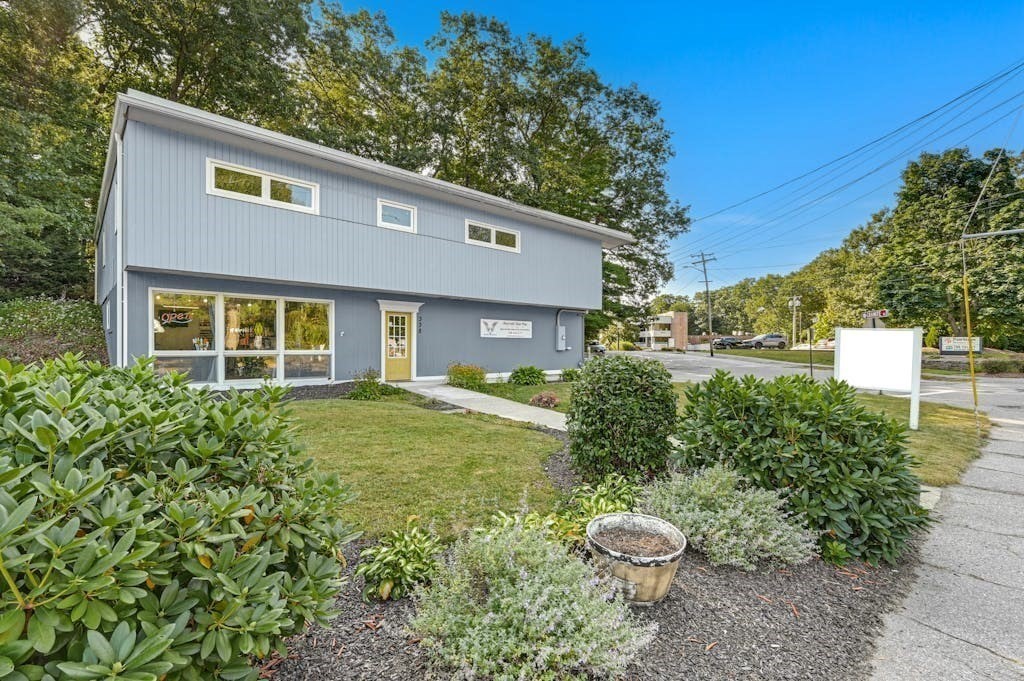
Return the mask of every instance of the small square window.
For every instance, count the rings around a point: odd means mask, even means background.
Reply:
[[[270,180],[270,198],[274,201],[278,201],[308,208],[313,208],[312,188],[274,179]]]
[[[492,231],[490,228],[472,224],[470,224],[468,228],[468,237],[470,240],[491,244],[491,239]]]
[[[497,230],[495,232],[495,244],[506,248],[515,249],[518,247],[518,236],[516,233]]]
[[[262,180],[260,176],[225,167],[215,167],[214,185],[217,189],[258,197],[262,195]]]
[[[412,232],[416,231],[416,207],[378,199],[378,226]]]

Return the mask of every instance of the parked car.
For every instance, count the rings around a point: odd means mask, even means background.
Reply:
[[[607,352],[607,348],[603,344],[599,343],[592,343],[587,346],[588,353],[599,355],[603,355]]]
[[[714,339],[712,344],[715,349],[727,349],[740,347],[743,341],[741,339],[731,336],[726,336],[724,337]]]
[[[786,338],[783,334],[777,333],[768,333],[759,335],[743,342],[740,347],[745,348],[752,348],[756,349],[771,348],[784,349],[786,346]]]

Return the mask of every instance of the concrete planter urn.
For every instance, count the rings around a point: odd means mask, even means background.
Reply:
[[[587,526],[587,542],[601,575],[609,574],[617,591],[629,602],[636,605],[651,605],[664,599],[668,592],[686,546],[686,538],[673,524],[654,516],[632,513],[611,513],[595,517]]]

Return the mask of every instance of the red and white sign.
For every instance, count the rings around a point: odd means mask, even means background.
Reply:
[[[889,311],[886,309],[882,309],[878,310],[867,311],[862,313],[862,319],[883,318],[887,318],[889,315]]]

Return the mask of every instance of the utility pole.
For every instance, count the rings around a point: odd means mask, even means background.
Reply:
[[[709,342],[710,356],[714,357],[713,337],[712,316],[712,310],[709,285],[710,281],[707,274],[707,263],[716,260],[712,253],[705,254],[702,250],[698,256],[694,255],[690,256],[695,259],[692,261],[693,266],[700,265],[703,273],[705,287]]]
[[[801,304],[801,296],[797,295],[793,295],[789,300],[788,304],[792,311],[792,334],[790,338],[790,344],[793,345],[796,343],[797,335],[797,317],[798,309]]]

